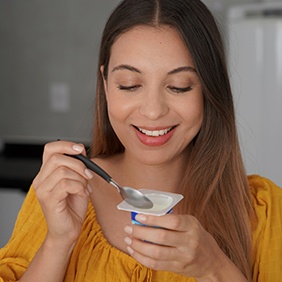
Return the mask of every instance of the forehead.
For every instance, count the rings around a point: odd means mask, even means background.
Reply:
[[[111,48],[110,64],[127,63],[137,62],[147,64],[150,62],[150,65],[172,65],[170,64],[182,65],[189,64],[190,66],[194,66],[192,58],[188,49],[177,30],[168,26],[157,27],[143,26],[137,26],[119,36]]]

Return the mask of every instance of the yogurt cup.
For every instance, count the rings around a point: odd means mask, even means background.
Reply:
[[[153,202],[153,207],[148,209],[138,208],[134,207],[126,202],[127,201],[123,201],[116,207],[120,210],[128,211],[131,212],[131,217],[132,223],[137,224],[141,224],[135,218],[138,213],[146,214],[150,215],[161,216],[172,212],[174,206],[183,199],[183,195],[179,194],[148,189],[139,189],[140,193],[141,192]]]

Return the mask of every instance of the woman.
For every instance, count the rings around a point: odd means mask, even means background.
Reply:
[[[97,94],[93,143],[91,157],[120,184],[138,188],[147,188],[184,194],[185,199],[175,208],[173,213],[160,217],[139,215],[137,220],[149,226],[131,225],[130,214],[115,209],[121,200],[115,189],[109,189],[108,184],[85,168],[83,163],[64,154],[86,153],[84,147],[80,144],[64,141],[48,143],[44,151],[42,168],[36,177],[21,211],[11,240],[0,252],[0,281],[218,281],[280,281],[281,241],[277,235],[281,236],[281,190],[271,182],[258,176],[247,178],[242,162],[236,132],[233,104],[221,38],[212,16],[200,0],[140,0],[134,1],[124,0],[113,12],[106,25],[102,40],[97,81]],[[270,250],[273,261],[269,259],[266,248],[274,247]]]

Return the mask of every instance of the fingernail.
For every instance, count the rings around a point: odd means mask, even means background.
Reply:
[[[124,229],[124,230],[127,234],[131,234],[133,230],[132,227],[128,226],[127,225]]]
[[[76,144],[72,146],[73,150],[80,153],[83,151],[84,147],[82,145]]]
[[[85,191],[85,192],[87,196],[89,196],[89,192],[86,188]]]
[[[85,169],[85,173],[88,178],[90,179],[94,176],[92,172],[88,169]]]
[[[92,193],[93,189],[91,185],[89,184],[88,183],[87,188],[88,192],[91,193]]]
[[[136,216],[136,220],[140,222],[145,222],[147,218],[146,216],[141,214],[137,214]]]
[[[128,237],[124,237],[126,238],[124,240],[126,244],[131,245],[132,241],[132,239]]]
[[[132,255],[134,252],[132,248],[128,246],[127,245],[127,249],[130,255]]]

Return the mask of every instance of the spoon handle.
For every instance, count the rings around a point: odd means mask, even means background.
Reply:
[[[102,178],[108,182],[109,184],[112,180],[111,176],[106,173],[102,168],[92,161],[87,158],[81,154],[73,155],[66,154],[66,155],[79,160],[83,162],[87,168],[88,168],[97,174]]]

